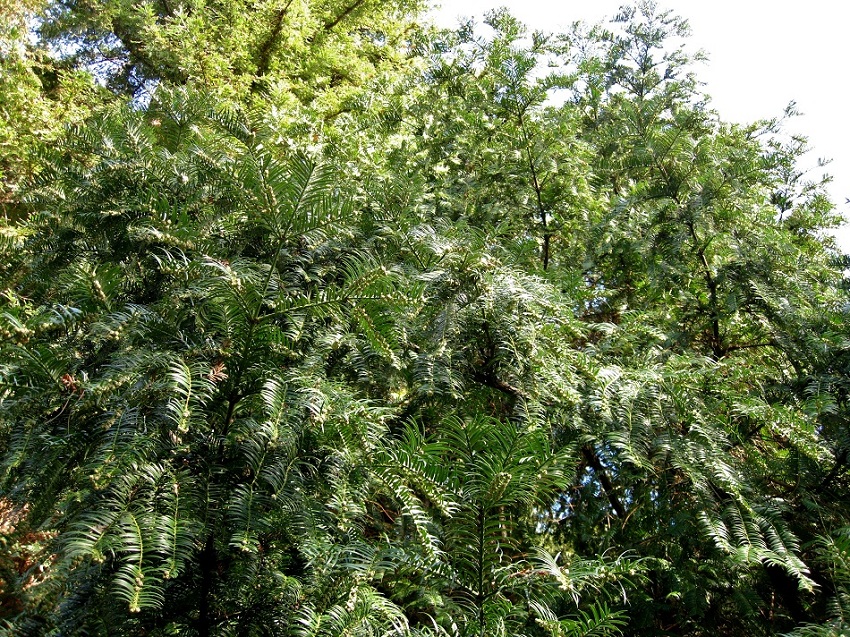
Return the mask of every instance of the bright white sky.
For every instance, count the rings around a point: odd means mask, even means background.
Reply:
[[[850,219],[850,164],[850,87],[847,76],[850,4],[839,0],[809,0],[802,2],[775,0],[658,0],[659,9],[670,9],[689,20],[692,32],[689,45],[693,51],[703,49],[710,59],[696,70],[715,108],[726,121],[745,122],[780,116],[788,103],[794,100],[803,116],[790,121],[787,130],[808,136],[812,154],[805,167],[813,169],[812,178],[824,172],[816,167],[818,157],[833,159],[825,171],[834,177],[830,189],[831,197],[846,218]],[[571,23],[578,20],[594,23],[614,15],[624,0],[441,0],[441,7],[433,15],[440,26],[456,26],[458,17],[474,17],[480,21],[485,12],[497,6],[504,6],[533,29],[552,31],[566,30]],[[850,227],[845,225],[837,234],[842,251],[850,253]]]

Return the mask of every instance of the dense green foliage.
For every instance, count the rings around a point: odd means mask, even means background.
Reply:
[[[32,4],[10,5],[18,27],[2,32],[4,78],[22,91],[7,103],[10,153],[4,161],[0,333],[0,631],[17,635],[528,635],[841,635],[850,630],[850,451],[846,262],[823,233],[838,221],[821,183],[810,181],[796,167],[805,146],[774,120],[742,126],[722,122],[701,93],[685,44],[687,23],[646,3],[622,11],[611,24],[558,35],[530,34],[506,12],[489,13],[484,27],[437,33],[413,26],[417,3],[329,2],[49,2],[35,22]]]

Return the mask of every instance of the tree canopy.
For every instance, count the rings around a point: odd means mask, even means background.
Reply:
[[[644,2],[623,8],[611,22],[558,34],[531,32],[503,9],[447,32],[421,26],[418,1],[113,2],[10,2],[0,15],[0,108],[4,110],[0,242],[0,633],[12,635],[373,635],[466,636],[717,635],[842,635],[850,631],[850,462],[847,261],[824,232],[840,221],[820,181],[798,169],[806,140],[783,133],[783,117],[742,125],[723,122],[701,90],[684,19]]]

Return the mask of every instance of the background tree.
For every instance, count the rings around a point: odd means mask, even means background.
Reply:
[[[42,38],[68,52],[65,56],[67,63],[94,71],[116,92],[137,96],[154,88],[159,81],[175,85],[196,83],[227,97],[246,100],[251,93],[268,92],[279,107],[290,108],[296,103],[315,105],[323,116],[331,116],[346,108],[372,78],[405,64],[406,50],[415,30],[414,15],[424,6],[417,0],[386,3],[369,0],[296,2],[288,0],[173,3],[159,0],[148,2],[50,2],[39,31]]]
[[[0,211],[7,217],[15,218],[25,213],[18,194],[21,184],[37,172],[39,164],[38,156],[45,145],[55,141],[60,137],[64,126],[82,120],[103,101],[103,96],[85,74],[64,67],[53,59],[44,47],[32,42],[29,36],[33,17],[41,6],[40,2],[23,0],[4,2],[0,8],[0,118]]]
[[[809,377],[819,365],[810,354],[831,347],[831,322],[840,320],[842,299],[835,259],[811,230],[836,222],[820,187],[790,170],[802,149],[801,140],[784,141],[776,121],[737,128],[720,123],[698,91],[683,48],[670,48],[671,38],[686,34],[685,22],[647,6],[622,11],[612,30],[596,29],[547,44],[540,34],[523,40],[515,24],[496,13],[487,22],[497,30],[492,42],[477,39],[464,27],[449,58],[438,58],[434,85],[416,131],[429,154],[409,152],[422,167],[401,169],[420,176],[410,187],[421,224],[435,218],[474,238],[443,245],[446,258],[455,246],[503,267],[548,265],[542,287],[549,306],[537,315],[533,341],[502,309],[515,307],[506,298],[475,310],[477,280],[452,284],[471,323],[458,340],[439,341],[440,365],[424,367],[458,396],[484,384],[514,410],[518,398],[534,398],[561,444],[575,449],[575,481],[551,527],[563,550],[636,549],[655,564],[649,584],[631,598],[634,630],[768,632],[792,626],[816,609],[813,574],[802,558],[816,535],[798,524],[807,517],[795,503],[809,502],[827,467],[842,473],[841,444],[823,433],[825,412],[808,408]],[[518,86],[527,91],[539,87],[528,114],[540,149],[568,148],[585,160],[552,172],[553,181],[589,186],[593,201],[576,207],[563,186],[548,193],[544,210],[562,210],[561,228],[580,227],[584,232],[549,237],[574,257],[552,265],[541,259],[546,242],[523,212],[535,208],[534,161],[528,162],[519,120],[503,110]],[[573,94],[562,108],[543,108],[547,82]],[[577,72],[534,83],[533,71],[541,62]],[[560,319],[565,327],[558,346],[539,338]],[[445,311],[429,322],[444,330],[464,314]],[[834,491],[820,502],[824,512],[847,498]],[[512,86],[504,79],[519,69],[524,79]],[[832,411],[834,394],[817,394]],[[801,462],[813,472],[801,482]]]

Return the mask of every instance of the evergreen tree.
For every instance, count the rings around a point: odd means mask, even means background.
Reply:
[[[351,3],[48,3],[39,34],[64,54],[50,63],[89,73],[134,101],[106,106],[40,153],[26,191],[25,214],[3,225],[0,403],[3,627],[9,634],[529,635],[839,634],[847,630],[848,390],[845,264],[821,232],[837,220],[822,187],[796,169],[805,140],[785,137],[779,120],[738,127],[722,122],[701,93],[685,46],[686,22],[647,3],[621,10],[609,27],[581,28],[560,36],[531,33],[503,10],[487,15],[488,38],[469,25],[422,39],[410,29],[415,4]]]

